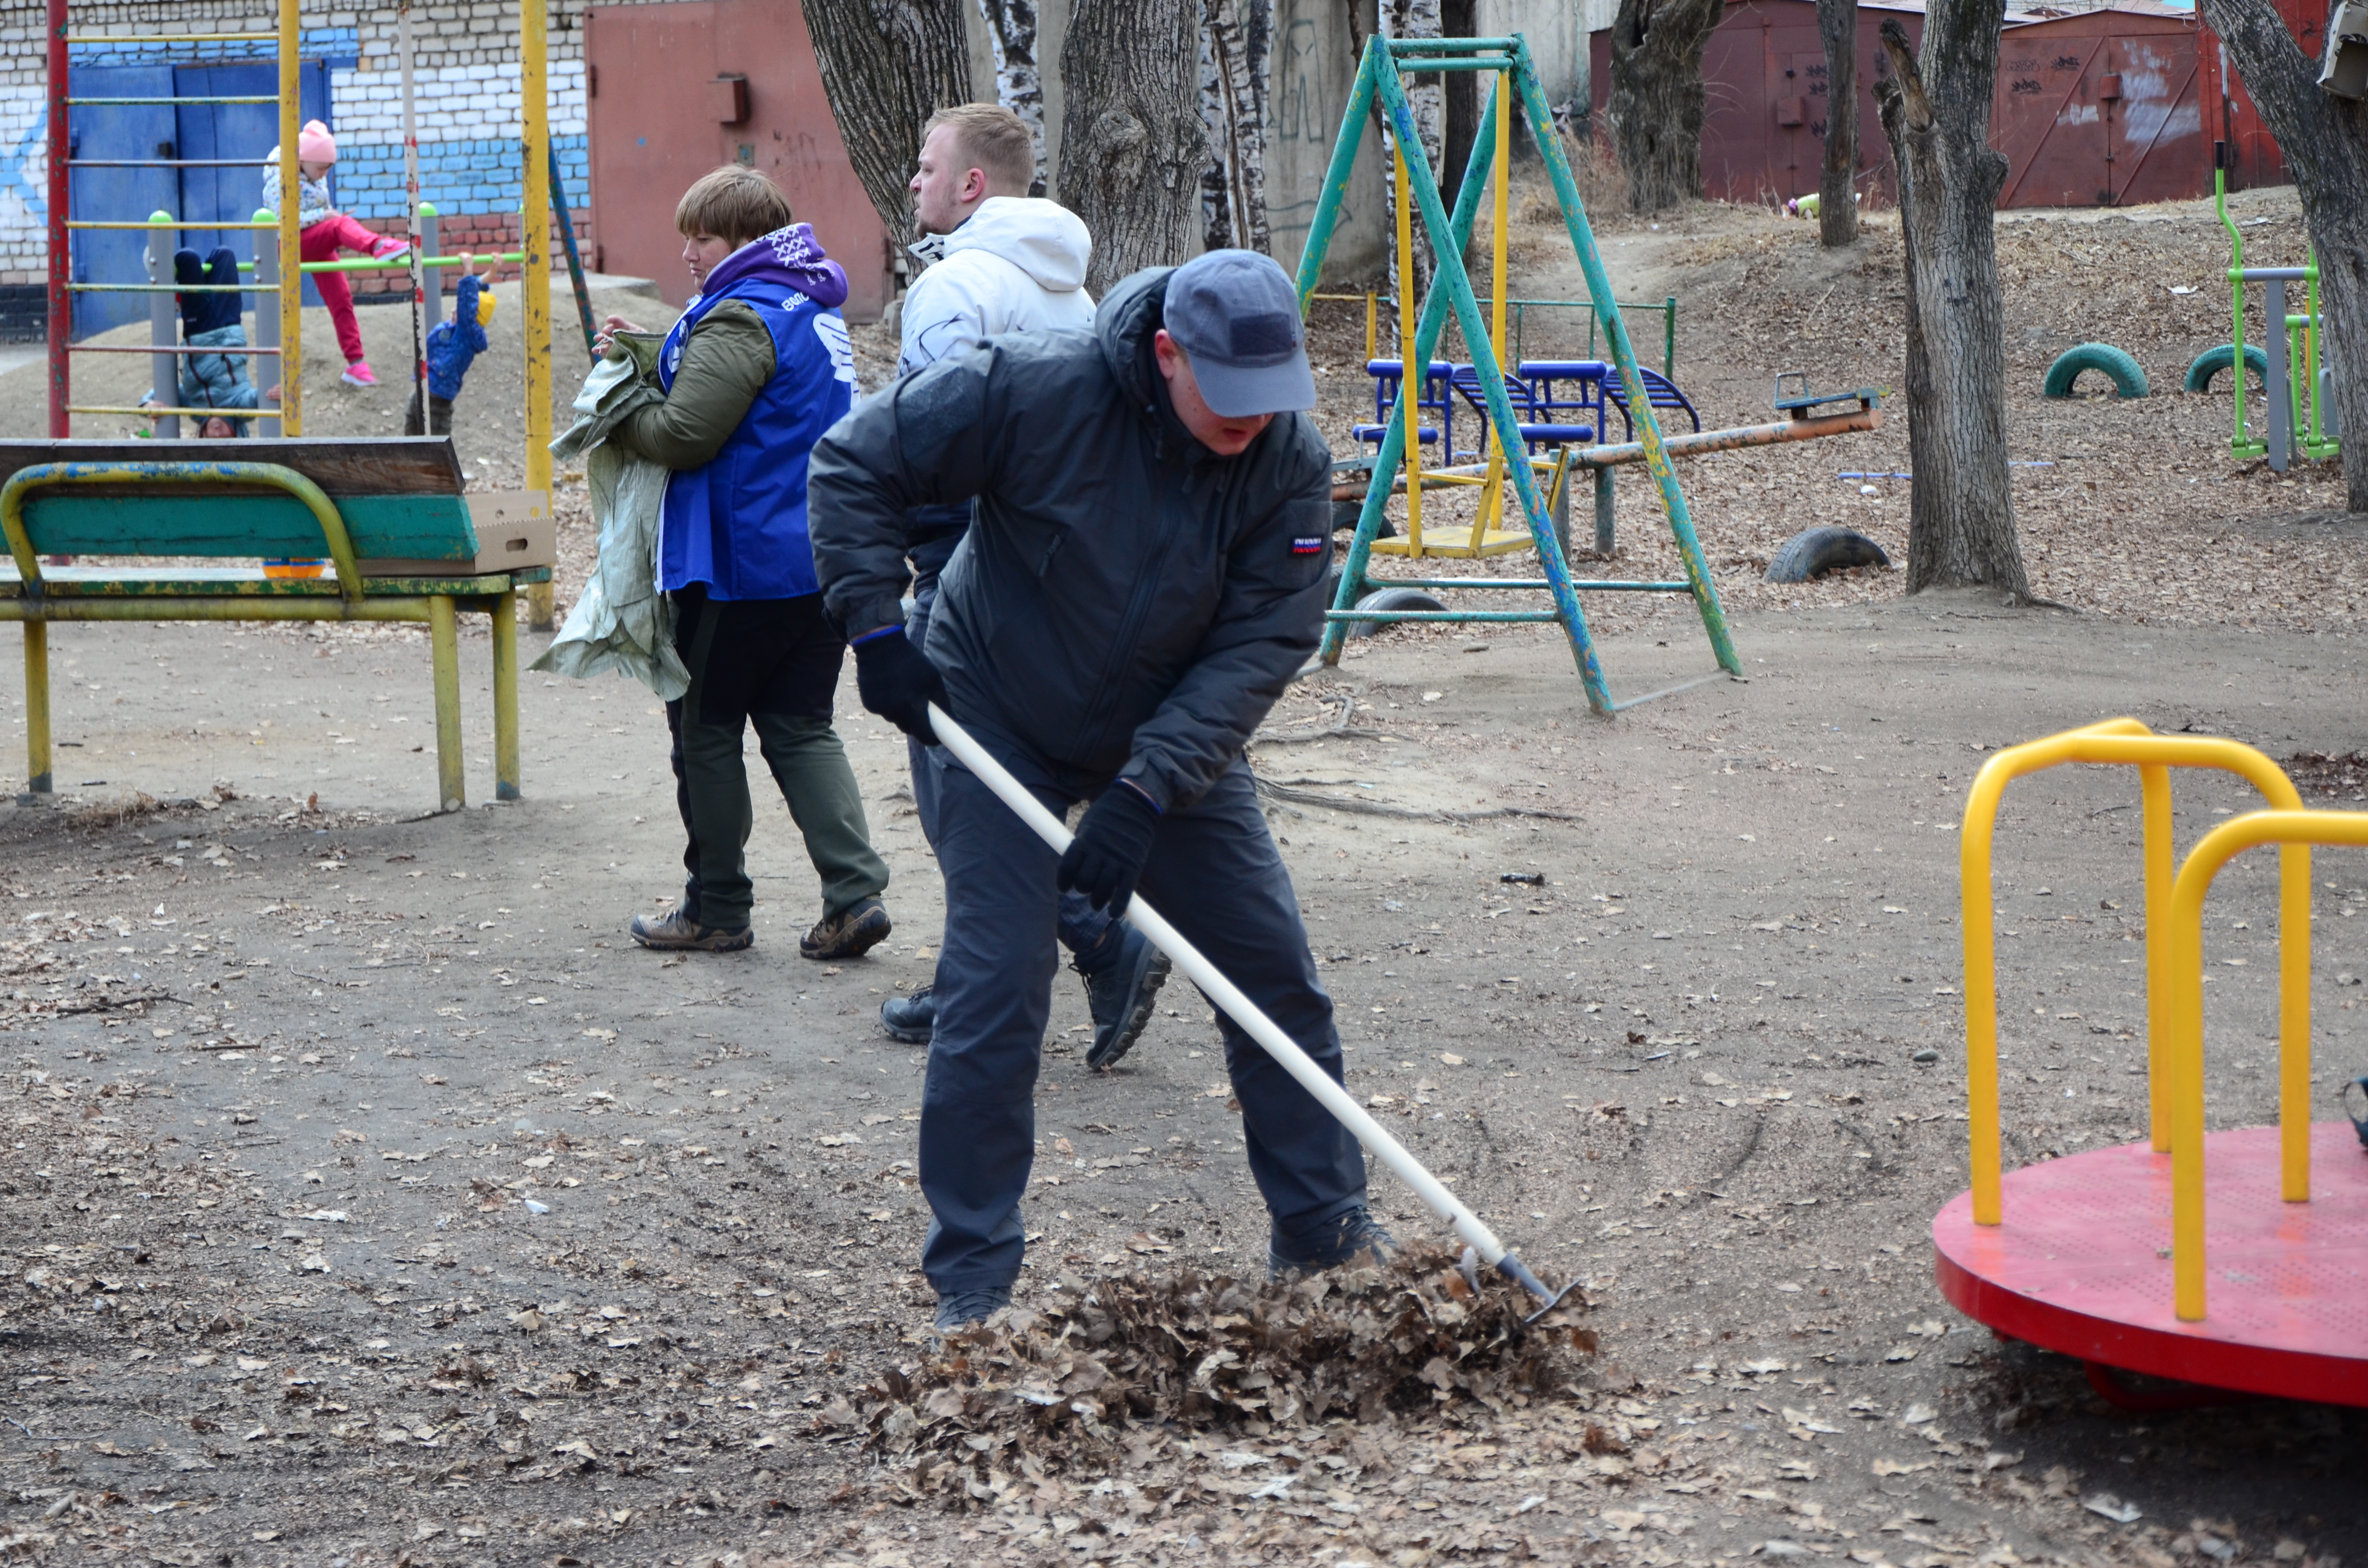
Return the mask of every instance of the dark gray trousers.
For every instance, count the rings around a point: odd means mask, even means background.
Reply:
[[[939,788],[939,858],[948,893],[945,934],[935,978],[937,1010],[919,1127],[919,1181],[934,1215],[922,1257],[925,1274],[940,1293],[1011,1285],[1024,1251],[1020,1206],[1033,1162],[1033,1094],[1056,965],[1056,855],[985,786],[939,749],[926,755]],[[1174,808],[1160,821],[1139,890],[1337,1081],[1343,1069],[1330,1001],[1319,983],[1290,880],[1258,807],[1248,767],[1239,759],[1200,802]],[[1365,1162],[1354,1138],[1230,1019],[1219,1015],[1229,1074],[1241,1106],[1248,1164],[1275,1222],[1296,1233],[1365,1202]],[[993,750],[1056,815],[1071,804],[1035,761],[997,744]]]

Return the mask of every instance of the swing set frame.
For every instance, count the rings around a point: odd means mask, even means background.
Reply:
[[[1410,288],[1400,288],[1402,377],[1317,656],[1337,666],[1349,625],[1358,622],[1554,622],[1564,627],[1592,711],[1602,716],[1717,678],[1743,678],[1743,671],[1649,399],[1630,398],[1636,435],[1684,566],[1685,579],[1668,582],[1574,579],[1542,489],[1504,382],[1507,220],[1511,119],[1516,96],[1541,151],[1611,358],[1626,388],[1644,388],[1633,342],[1620,313],[1525,38],[1520,35],[1478,39],[1369,39],[1342,120],[1296,278],[1303,315],[1315,290],[1371,114],[1378,106],[1395,146],[1399,254],[1411,256],[1411,222],[1418,211],[1437,260],[1432,286],[1417,320]],[[1538,578],[1369,577],[1366,574],[1398,471],[1406,470],[1410,541],[1419,538],[1422,476],[1414,403],[1450,311],[1454,313],[1483,391],[1490,436],[1482,506],[1472,545],[1454,549],[1457,554],[1479,553],[1490,541],[1488,521],[1504,514],[1503,487],[1509,481],[1543,572]],[[1719,671],[1625,700],[1613,698],[1577,595],[1580,592],[1687,593],[1696,604]],[[1404,148],[1421,145],[1403,80],[1406,73],[1486,72],[1493,77],[1481,123],[1496,132],[1477,138],[1453,213],[1448,214],[1426,158],[1405,158]],[[1359,598],[1377,586],[1546,592],[1550,608],[1411,611],[1357,609]],[[1495,191],[1493,324],[1484,317],[1463,259],[1484,189]]]

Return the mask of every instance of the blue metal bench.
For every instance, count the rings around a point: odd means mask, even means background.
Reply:
[[[1689,420],[1694,432],[1702,430],[1702,421],[1698,412],[1681,391],[1660,372],[1640,365],[1639,371],[1645,382],[1650,405],[1656,410],[1680,411]],[[1606,365],[1603,377],[1603,394],[1622,414],[1626,438],[1633,441],[1634,437],[1627,397],[1618,369]]]
[[[1417,437],[1424,445],[1440,445],[1444,436],[1445,461],[1452,461],[1454,403],[1450,389],[1456,367],[1447,361],[1430,361],[1415,403],[1417,421],[1435,415],[1438,425],[1418,425]],[[1365,367],[1375,386],[1375,423],[1352,426],[1351,435],[1359,442],[1379,448],[1391,420],[1404,369],[1402,360],[1372,359]]]

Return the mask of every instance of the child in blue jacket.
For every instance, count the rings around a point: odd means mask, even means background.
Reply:
[[[178,397],[183,407],[250,411],[258,408],[258,391],[246,374],[245,355],[221,352],[183,356],[178,377]],[[228,350],[245,347],[248,342],[241,322],[241,293],[208,290],[177,294],[187,347]],[[236,285],[239,281],[235,254],[227,247],[216,247],[201,264],[195,250],[184,248],[175,252],[175,275],[177,285]],[[201,437],[245,437],[247,420],[224,416],[205,416],[195,433]]]

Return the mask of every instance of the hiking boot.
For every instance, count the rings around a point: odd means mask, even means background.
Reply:
[[[866,898],[835,915],[827,915],[800,939],[800,956],[810,960],[827,960],[859,957],[890,935],[894,926],[880,899]]]
[[[916,1045],[928,1044],[932,1037],[936,1006],[932,986],[923,986],[908,994],[889,996],[882,1005],[879,1017],[882,1029],[891,1039],[902,1043]]]
[[[1367,1208],[1361,1205],[1294,1237],[1287,1237],[1279,1226],[1270,1227],[1268,1278],[1277,1281],[1360,1261],[1377,1267],[1387,1264],[1396,1249],[1396,1242],[1372,1217]]]
[[[1081,970],[1096,1032],[1086,1061],[1089,1068],[1099,1072],[1112,1067],[1127,1053],[1150,1022],[1156,994],[1172,967],[1169,959],[1132,926],[1121,924],[1115,927],[1120,948],[1116,956],[1089,972]]]
[[[646,948],[667,950],[739,951],[753,945],[753,926],[734,930],[704,926],[688,915],[678,906],[655,918],[635,915],[628,928],[633,940]]]
[[[370,368],[365,361],[357,360],[349,364],[340,377],[341,381],[346,384],[358,387],[376,387],[379,383]]]
[[[1012,1293],[1008,1287],[969,1290],[940,1295],[933,1326],[940,1334],[952,1333],[982,1324],[995,1312],[1009,1306]]]

